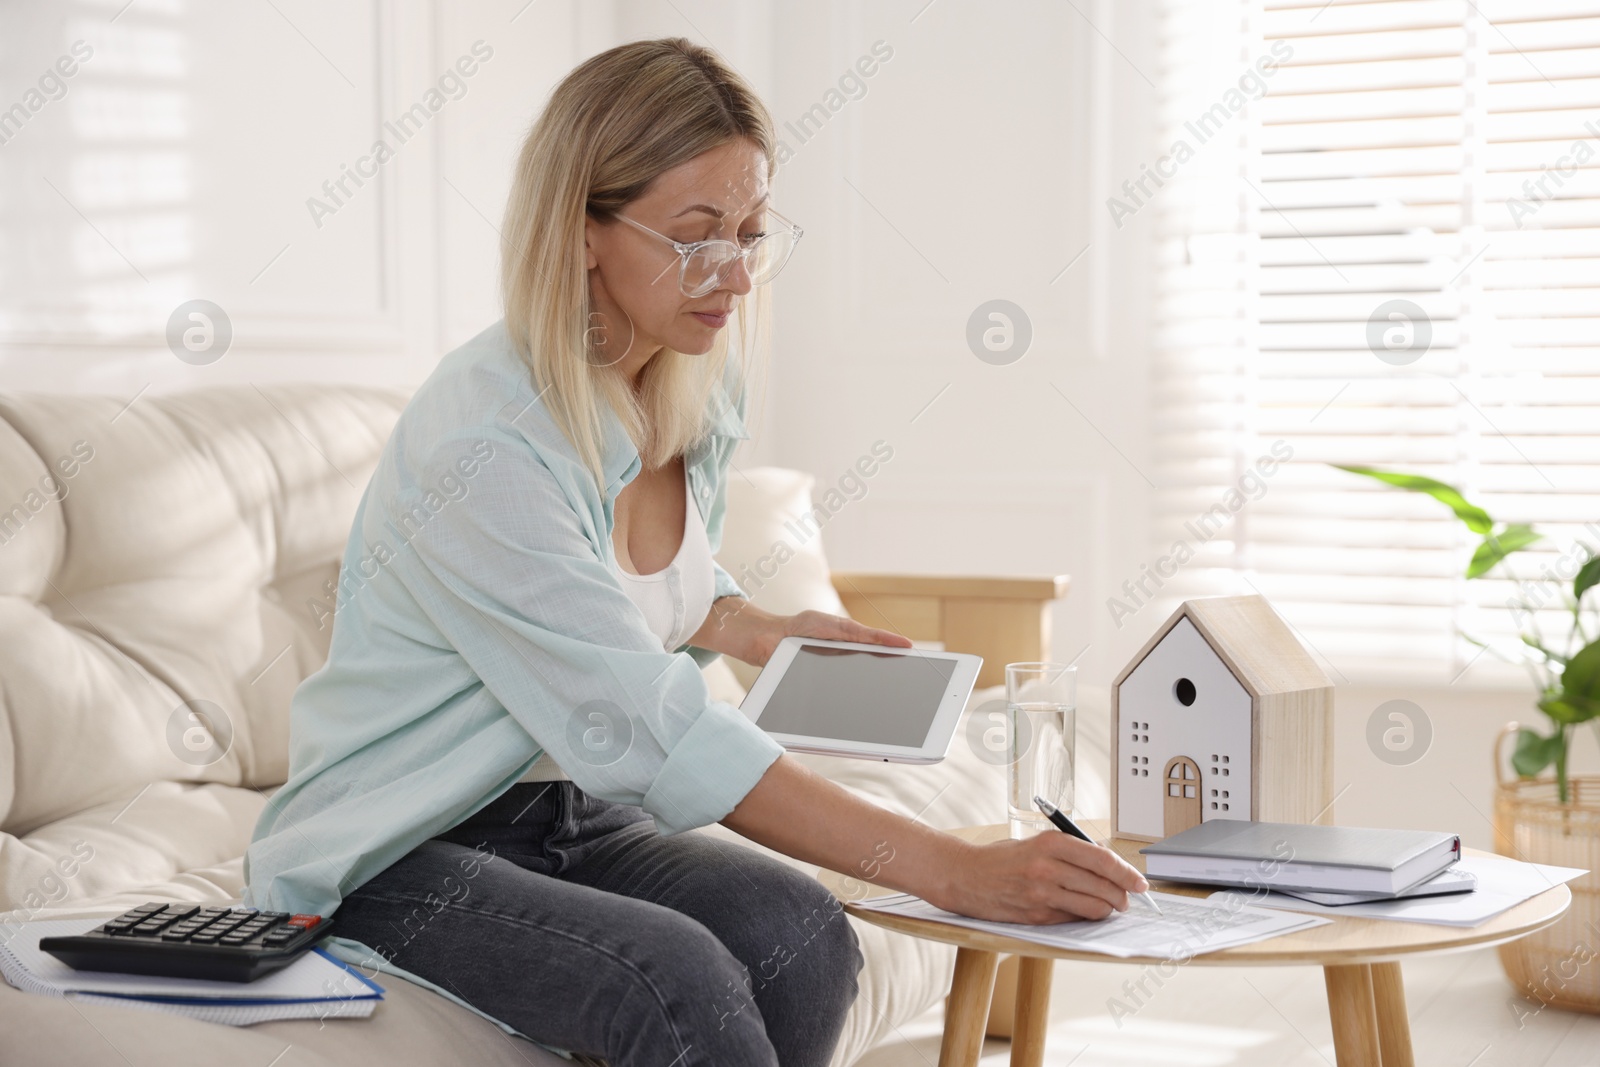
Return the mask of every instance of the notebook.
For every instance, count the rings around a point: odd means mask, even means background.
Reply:
[[[110,1003],[137,1009],[164,1011],[218,1023],[240,1026],[277,1019],[369,1017],[385,991],[355,969],[319,949],[311,950],[287,967],[248,983],[240,983],[77,970],[38,949],[41,937],[84,933],[106,921],[101,917],[0,924],[0,973],[10,985],[27,992],[51,996],[72,996],[76,1002]]]
[[[1469,893],[1476,889],[1478,880],[1475,874],[1467,869],[1465,859],[1439,874],[1397,894],[1383,893],[1347,893],[1319,892],[1278,888],[1275,892],[1331,907],[1370,902]]]
[[[1146,874],[1153,878],[1253,888],[1262,886],[1316,892],[1398,894],[1441,873],[1460,858],[1460,840],[1456,835],[1431,831],[1339,827],[1220,819],[1208,821],[1139,850],[1146,856]]]
[[[1260,907],[1284,909],[1311,914],[1433,924],[1472,928],[1554,887],[1589,873],[1582,869],[1519,862],[1503,857],[1478,854],[1465,856],[1456,867],[1475,876],[1476,886],[1471,892],[1421,897],[1406,895],[1399,898],[1329,906],[1276,892],[1241,894],[1243,901]],[[1222,890],[1207,899],[1215,900],[1234,890]]]

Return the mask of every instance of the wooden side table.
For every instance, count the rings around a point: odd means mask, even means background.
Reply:
[[[1318,965],[1323,968],[1339,1067],[1414,1067],[1400,963],[1406,957],[1487,947],[1512,941],[1554,923],[1571,904],[1570,889],[1562,883],[1476,927],[1468,928],[1357,918],[1335,918],[1331,923],[1245,946],[1192,956],[1188,966]],[[1020,956],[1010,1063],[1015,1067],[1041,1067],[1045,1049],[1052,967],[1055,959],[1159,965],[1170,961],[1156,957],[1121,958],[1064,950],[981,931],[863,909],[854,904],[864,883],[825,871],[821,880],[846,902],[846,909],[859,919],[911,935],[958,946],[939,1063],[941,1067],[975,1067],[979,1057],[1000,954]],[[952,831],[978,843],[1006,838],[1008,829],[1002,824]],[[1158,882],[1160,891],[1199,897],[1209,895],[1214,888]],[[1119,842],[1113,847],[1141,871],[1145,868],[1136,843]],[[1098,839],[1106,827],[1085,821],[1085,829]]]

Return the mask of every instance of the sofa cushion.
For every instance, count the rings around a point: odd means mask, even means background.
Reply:
[[[0,542],[0,660],[6,681],[0,700],[0,800],[0,829],[21,833],[161,780],[256,785],[279,784],[287,773],[288,701],[299,682],[325,660],[331,631],[306,603],[336,571],[357,501],[406,396],[402,391],[300,384],[202,389],[170,397],[0,396]]]

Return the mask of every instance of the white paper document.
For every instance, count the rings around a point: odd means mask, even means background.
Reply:
[[[1382,919],[1465,927],[1475,927],[1518,904],[1556,886],[1588,873],[1581,869],[1526,863],[1498,856],[1465,855],[1451,869],[1473,874],[1478,884],[1472,892],[1337,905],[1326,905],[1277,893],[1260,894],[1228,889],[1210,895],[1211,902],[1235,897],[1255,906],[1325,916]]]
[[[1159,917],[1135,900],[1128,910],[1099,921],[1088,920],[1048,925],[1018,924],[983,920],[944,911],[910,894],[899,894],[857,901],[856,906],[882,912],[941,922],[1074,951],[1099,953],[1119,958],[1144,957],[1174,959],[1252,943],[1330,922],[1313,916],[1293,916],[1240,903],[1153,892],[1163,914]]]

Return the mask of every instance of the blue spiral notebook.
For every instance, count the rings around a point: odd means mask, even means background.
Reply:
[[[287,967],[249,983],[241,983],[77,970],[38,949],[42,937],[83,933],[105,921],[101,917],[0,924],[0,973],[10,985],[26,992],[52,996],[71,996],[78,1002],[108,1003],[135,1009],[163,1011],[227,1025],[247,1025],[277,1019],[304,1018],[328,1019],[370,1016],[385,991],[359,971],[319,949],[311,950]]]

